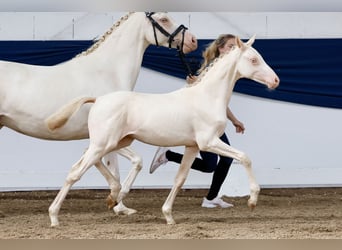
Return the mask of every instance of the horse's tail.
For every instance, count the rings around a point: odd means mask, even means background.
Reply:
[[[93,103],[97,100],[96,99],[95,97],[84,97],[80,98],[75,101],[75,100],[59,109],[59,110],[50,116],[45,120],[45,122],[47,126],[50,131],[53,131],[63,126],[69,119],[72,115],[80,109],[83,104],[88,103]]]

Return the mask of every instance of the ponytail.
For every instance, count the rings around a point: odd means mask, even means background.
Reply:
[[[231,34],[221,34],[217,39],[210,43],[202,54],[202,56],[204,59],[200,68],[198,71],[199,74],[216,58],[220,55],[219,50],[219,48],[222,48],[226,43],[229,39],[235,38],[235,36]]]

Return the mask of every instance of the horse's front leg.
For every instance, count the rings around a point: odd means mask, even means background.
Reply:
[[[167,224],[175,224],[175,222],[172,216],[172,210],[173,204],[177,194],[183,185],[186,179],[192,164],[195,158],[199,151],[200,150],[196,147],[186,147],[185,150],[181,163],[176,176],[175,179],[174,184],[166,200],[163,205],[162,210],[167,222]]]
[[[208,144],[204,146],[200,146],[200,150],[210,152],[227,157],[229,157],[233,158],[237,160],[245,167],[248,177],[250,185],[250,197],[248,201],[248,206],[252,209],[254,209],[257,203],[258,197],[258,195],[260,191],[260,187],[256,180],[256,179],[252,170],[252,165],[251,161],[247,155],[245,153],[238,150],[232,147],[225,143],[217,137],[212,140]]]

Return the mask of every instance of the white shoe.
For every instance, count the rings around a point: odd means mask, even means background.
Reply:
[[[166,151],[170,150],[168,149],[170,148],[160,147],[159,147],[156,152],[151,164],[149,172],[151,174],[158,168],[162,165],[163,165],[168,162],[168,159],[166,157]]]
[[[212,200],[209,200],[205,198],[203,198],[202,207],[209,208],[214,208],[218,206],[220,206],[222,208],[226,208],[233,207],[233,204],[228,203],[224,201],[220,198],[217,197]]]

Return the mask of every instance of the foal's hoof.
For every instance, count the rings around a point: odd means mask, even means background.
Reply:
[[[108,210],[112,210],[118,203],[114,200],[113,199],[109,194],[106,199],[106,203],[107,203]]]
[[[58,227],[59,226],[59,222],[58,219],[54,218],[51,218],[51,225],[49,225],[53,228]]]
[[[168,221],[167,219],[167,225],[175,225],[176,223],[173,219],[169,219]]]
[[[255,202],[248,200],[248,204],[247,202],[249,208],[250,208],[252,212],[254,210],[256,206],[256,202]]]

